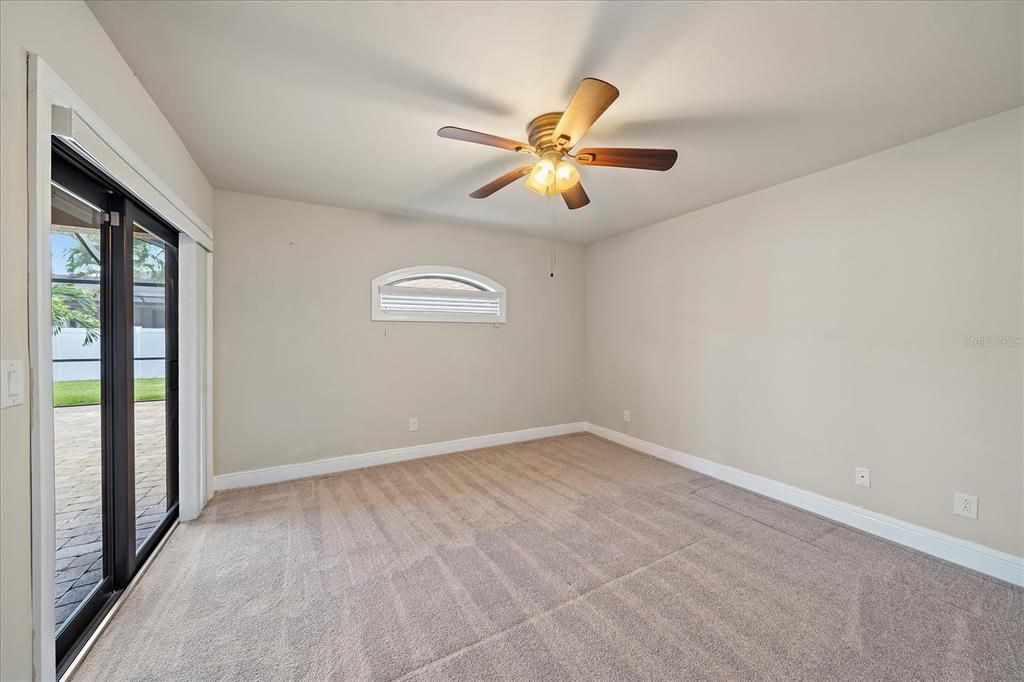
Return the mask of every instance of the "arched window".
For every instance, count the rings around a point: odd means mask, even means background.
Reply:
[[[506,289],[498,283],[480,274],[452,266],[416,266],[389,272],[374,279],[372,283],[372,303],[371,316],[372,320],[505,323],[506,319]]]

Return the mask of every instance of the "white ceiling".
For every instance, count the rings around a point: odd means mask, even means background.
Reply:
[[[581,77],[594,76],[618,85],[621,95],[583,141],[584,146],[673,146],[681,152],[675,168],[666,173],[604,168],[581,168],[591,205],[571,213],[558,203],[558,236],[580,242],[595,241],[759,189],[1022,104],[1022,3],[552,3],[386,2],[371,3],[93,2],[90,7],[211,181],[218,188],[318,203],[467,222],[550,237],[553,217],[550,201],[514,184],[483,201],[467,194],[525,159],[498,149],[438,138],[435,130],[449,124],[525,140],[525,124],[536,114],[563,109]]]

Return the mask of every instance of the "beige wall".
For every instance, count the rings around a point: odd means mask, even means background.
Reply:
[[[587,252],[587,420],[651,441],[1018,555],[1022,555],[1022,349],[1018,347],[968,348],[965,335],[1022,335],[1021,108],[590,246]],[[954,490],[980,495],[978,521],[952,515]],[[871,468],[872,488],[854,487],[854,466]],[[632,423],[623,424],[622,409],[631,409]]]
[[[27,227],[27,108],[26,51],[37,52],[206,222],[212,224],[212,189],[189,155],[177,135],[144,90],[84,3],[0,2],[0,225],[0,358],[28,360]],[[0,411],[0,657],[0,680],[29,680],[31,670],[29,409],[28,404]]]
[[[214,260],[214,452],[216,473],[223,474],[363,452],[583,420],[584,260],[581,245],[560,245],[556,278],[548,277],[550,242],[483,229],[442,224],[218,191],[216,195],[217,254]],[[370,281],[393,269],[420,264],[452,265],[479,272],[503,284],[508,290],[508,323],[503,325],[370,321]],[[408,418],[419,418],[419,431],[408,431]]]

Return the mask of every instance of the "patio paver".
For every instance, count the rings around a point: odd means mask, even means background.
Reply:
[[[57,630],[102,577],[102,523],[101,498],[100,406],[59,407],[54,410],[56,547],[55,562],[55,623]],[[135,403],[136,479],[136,502],[137,546],[142,544],[162,518],[166,507],[165,403],[161,401]]]

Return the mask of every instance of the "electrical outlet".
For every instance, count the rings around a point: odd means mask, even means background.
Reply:
[[[418,418],[413,417],[409,419],[409,431],[413,432],[418,430]]]
[[[870,470],[866,468],[858,467],[855,470],[855,484],[858,486],[870,488]]]
[[[954,499],[954,514],[973,519],[978,519],[978,496],[959,492],[955,492]]]
[[[623,420],[626,424],[627,423],[631,422],[631,415],[630,410],[624,410],[623,413]]]

